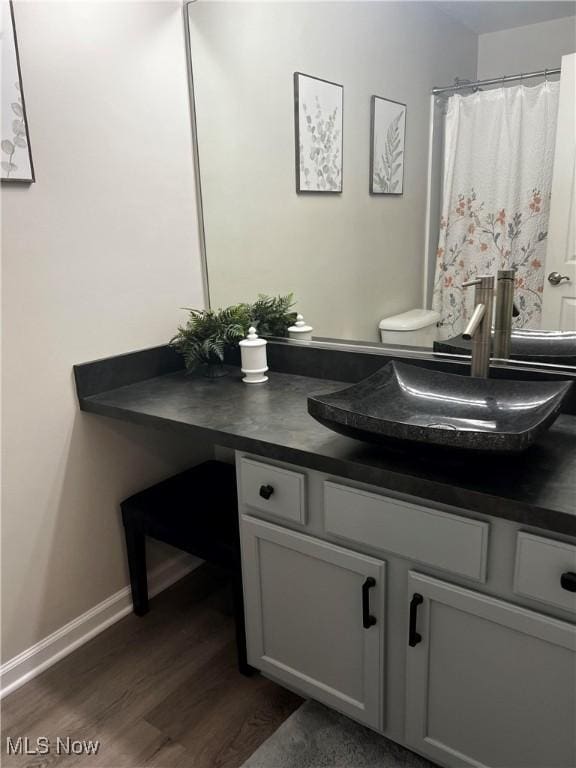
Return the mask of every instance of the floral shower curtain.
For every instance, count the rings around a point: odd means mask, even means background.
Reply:
[[[476,93],[470,96],[453,95],[449,98],[445,126],[442,214],[436,265],[433,306],[441,315],[440,337],[447,338],[462,332],[473,307],[473,289],[462,289],[461,284],[481,274],[496,274],[498,269],[516,268],[515,300],[521,314],[514,321],[516,327],[540,328],[546,244],[559,91],[559,82],[546,82],[536,87],[517,86]]]

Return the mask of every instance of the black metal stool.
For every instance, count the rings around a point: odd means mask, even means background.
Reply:
[[[169,544],[223,568],[231,576],[239,670],[246,676],[257,671],[247,663],[242,584],[235,468],[231,465],[216,461],[207,461],[129,497],[121,503],[126,542],[134,613],[141,616],[149,611],[145,540],[147,536]]]

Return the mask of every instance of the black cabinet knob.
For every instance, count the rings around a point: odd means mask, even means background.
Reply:
[[[274,491],[274,490],[273,486],[269,485],[262,485],[259,490],[259,494],[263,499],[268,500],[272,495]]]
[[[561,575],[561,587],[566,590],[572,592],[576,592],[576,572],[566,572]]]

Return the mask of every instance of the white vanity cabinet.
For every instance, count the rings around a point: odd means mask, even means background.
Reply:
[[[493,768],[574,768],[576,764],[576,629],[573,625],[461,587],[412,572],[409,576],[409,601],[412,606],[409,636],[413,644],[407,648],[406,741],[409,746],[437,761],[453,766],[489,766]]]
[[[385,562],[244,515],[241,520],[246,621],[249,663],[280,681],[377,729],[381,728],[384,679],[383,663],[385,572]]]
[[[575,540],[523,529],[514,523],[404,497],[309,470],[238,454],[240,521],[249,662],[270,677],[363,723],[447,768],[576,768],[576,627],[573,620],[576,594],[576,547]]]

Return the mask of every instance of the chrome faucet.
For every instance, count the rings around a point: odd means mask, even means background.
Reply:
[[[494,334],[493,355],[495,358],[506,359],[510,358],[511,347],[512,317],[520,314],[514,302],[514,291],[515,269],[508,270],[499,270],[497,276],[497,284],[496,305],[494,327]]]
[[[494,279],[492,275],[481,276],[474,280],[463,283],[463,288],[475,286],[475,309],[462,335],[465,340],[472,340],[471,376],[487,378],[489,371],[491,348],[491,337]]]

